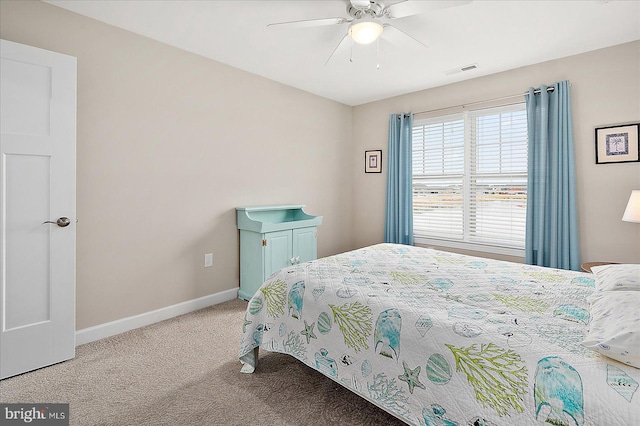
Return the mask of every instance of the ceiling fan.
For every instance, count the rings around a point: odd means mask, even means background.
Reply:
[[[387,28],[392,28],[426,47],[426,44],[390,23],[389,21],[429,12],[438,9],[469,4],[473,0],[432,0],[426,1],[404,0],[385,6],[383,2],[378,0],[345,0],[348,17],[336,17],[273,23],[266,26],[270,28],[304,28],[320,26],[350,24],[346,33],[330,55],[325,64],[329,62],[344,40],[349,37],[356,43],[365,45],[376,41]]]

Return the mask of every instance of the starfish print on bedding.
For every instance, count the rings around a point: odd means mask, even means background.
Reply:
[[[305,329],[300,333],[306,337],[307,341],[307,345],[308,343],[309,345],[311,338],[317,339],[316,335],[313,333],[313,329],[315,326],[315,322],[314,322],[310,325],[307,324],[306,320],[304,320],[304,325]]]
[[[404,381],[408,383],[410,393],[412,394],[415,386],[416,386],[422,389],[426,389],[425,385],[419,381],[419,375],[421,370],[421,366],[418,366],[413,370],[409,368],[405,361],[403,361],[404,374],[397,376],[402,381]]]

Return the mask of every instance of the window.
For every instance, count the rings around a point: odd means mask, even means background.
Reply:
[[[524,103],[502,107],[479,110],[415,121],[413,129],[413,204],[414,238],[419,243],[454,247],[516,255],[521,255],[524,248],[527,190],[527,119]]]

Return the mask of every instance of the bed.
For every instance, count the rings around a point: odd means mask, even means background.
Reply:
[[[380,244],[282,269],[267,279],[249,302],[245,315],[239,356],[243,372],[259,374],[258,349],[289,354],[410,425],[524,425],[537,424],[572,425],[633,425],[640,417],[640,397],[635,395],[640,379],[640,369],[601,355],[580,345],[587,335],[590,318],[588,298],[595,292],[593,274],[546,268],[468,256],[418,247],[390,244]]]

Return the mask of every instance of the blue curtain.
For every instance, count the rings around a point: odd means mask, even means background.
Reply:
[[[413,222],[412,199],[412,131],[413,113],[406,114],[391,114],[389,120],[388,159],[386,205],[384,241],[388,243],[395,243],[413,245]]]
[[[550,93],[544,85],[539,88],[539,94],[534,94],[534,89],[530,87],[526,100],[529,145],[528,152],[528,181],[525,253],[525,262],[529,264],[565,269],[580,270],[579,238],[578,234],[574,156],[569,81],[563,81],[553,85],[554,90]]]

